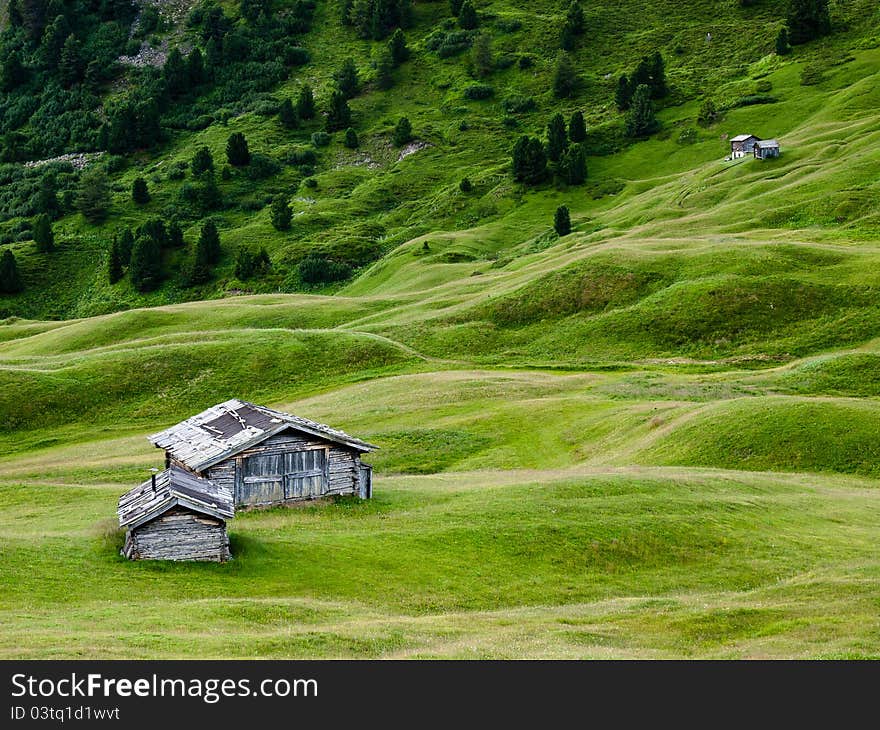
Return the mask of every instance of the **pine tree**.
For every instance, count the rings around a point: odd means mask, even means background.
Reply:
[[[233,166],[247,166],[250,162],[250,154],[247,141],[242,132],[235,132],[227,139],[226,153],[229,164]]]
[[[353,98],[359,92],[359,81],[357,68],[353,59],[349,57],[345,60],[341,69],[334,74],[334,79],[339,90],[342,91],[347,99]]]
[[[401,117],[396,126],[393,135],[393,144],[397,147],[401,147],[411,141],[412,137],[412,129],[411,124],[407,117]]]
[[[353,128],[349,127],[345,132],[344,143],[345,147],[351,149],[355,149],[359,147],[359,141],[358,136],[356,132]]]
[[[472,59],[474,75],[480,78],[487,76],[492,72],[494,64],[491,46],[491,39],[489,35],[485,33],[481,33],[474,41],[472,51]]]
[[[58,217],[61,212],[61,207],[57,195],[57,183],[54,174],[50,173],[46,173],[41,178],[39,188],[35,197],[35,211],[38,213],[47,213],[53,220]]]
[[[255,258],[251,249],[247,246],[240,246],[236,256],[236,261],[234,273],[236,278],[242,281],[248,279],[253,275],[255,267]]]
[[[193,175],[199,176],[207,172],[213,172],[214,168],[214,163],[212,155],[207,146],[201,146],[196,151],[191,161],[190,165]]]
[[[626,134],[631,137],[642,137],[651,134],[659,127],[655,115],[649,87],[643,83],[637,87],[633,96],[631,107],[626,118]]]
[[[382,48],[377,52],[376,67],[376,84],[379,89],[386,90],[390,89],[394,84],[393,70],[395,65],[391,54],[388,49]]]
[[[122,263],[123,266],[128,266],[131,261],[131,251],[134,247],[134,235],[131,231],[131,228],[126,227],[119,231],[119,259]]]
[[[568,145],[568,141],[565,122],[561,114],[558,113],[552,117],[547,129],[547,157],[554,162],[558,162]]]
[[[571,28],[572,32],[576,35],[580,35],[584,33],[585,29],[585,20],[583,10],[579,0],[572,0],[567,11],[566,19]]]
[[[453,16],[457,17],[459,14],[464,0],[450,0],[450,11]]]
[[[201,236],[196,244],[192,263],[188,278],[188,285],[194,285],[201,284],[206,282],[210,279],[212,267],[207,243]]]
[[[138,177],[133,181],[131,193],[132,199],[136,204],[143,205],[149,203],[151,199],[146,180],[142,177]]]
[[[568,134],[570,141],[576,143],[583,142],[586,138],[586,128],[584,118],[581,111],[575,111],[572,115],[569,122]]]
[[[301,88],[297,100],[296,109],[300,119],[307,120],[314,118],[315,114],[315,105],[313,92],[310,86],[306,85]]]
[[[471,30],[476,29],[479,23],[477,13],[471,0],[464,0],[460,7],[458,15],[458,23],[461,28],[465,30]]]
[[[586,180],[587,174],[587,167],[585,150],[582,144],[578,143],[572,145],[563,153],[558,166],[559,173],[562,179],[569,185],[577,185],[581,184]]]
[[[221,254],[221,247],[219,234],[213,220],[209,219],[203,225],[200,234],[199,243],[204,246],[208,263],[213,265],[219,261]]]
[[[7,92],[11,92],[24,83],[27,78],[27,71],[22,63],[20,53],[16,50],[11,50],[5,57],[0,68],[0,90]]]
[[[217,209],[222,207],[222,195],[213,172],[209,172],[202,175],[200,180],[200,184],[197,190],[197,198],[199,206],[203,212]]]
[[[33,238],[38,251],[46,253],[53,251],[55,247],[55,243],[51,220],[48,214],[43,214],[36,216],[33,226]]]
[[[543,144],[539,139],[523,136],[515,144],[513,151],[513,171],[515,180],[529,184],[534,184],[543,180],[546,174],[547,159]]]
[[[345,93],[336,88],[331,95],[326,120],[326,129],[331,132],[341,130],[347,128],[351,123],[351,111],[348,105]]]
[[[391,37],[388,43],[388,49],[395,66],[403,63],[409,59],[410,53],[404,33],[400,28],[397,28]]]
[[[168,227],[168,247],[176,249],[181,248],[185,245],[183,231],[180,225],[176,220],[172,220]]]
[[[803,43],[828,34],[831,30],[831,25],[828,7],[828,0],[790,0],[787,22],[789,42],[794,45]]]
[[[288,203],[287,197],[283,195],[279,195],[274,198],[270,208],[270,217],[273,227],[277,230],[282,231],[287,230],[291,227],[292,213]]]
[[[93,224],[102,220],[106,215],[110,205],[109,187],[106,174],[102,168],[96,165],[92,165],[85,170],[81,176],[77,194],[77,207],[84,217]]]
[[[138,291],[147,292],[156,288],[161,281],[161,250],[156,241],[151,236],[139,236],[135,241],[132,249],[129,267],[129,277],[132,284]]]
[[[651,56],[649,64],[650,72],[650,81],[651,93],[653,98],[663,98],[668,94],[668,90],[665,73],[665,62],[659,50]]]
[[[123,267],[118,236],[114,236],[111,245],[109,255],[107,271],[108,280],[110,284],[114,284],[120,280],[123,276]]]
[[[789,42],[787,29],[784,27],[780,29],[775,42],[775,51],[778,56],[787,55],[791,50]]]
[[[172,98],[176,98],[182,95],[188,90],[189,84],[189,69],[187,63],[178,48],[173,48],[167,57],[163,69],[163,74],[168,92]]]
[[[282,125],[287,129],[296,129],[299,125],[299,117],[293,104],[289,98],[285,98],[282,102],[279,108],[279,119]]]
[[[52,70],[56,69],[59,63],[62,50],[65,41],[70,34],[70,27],[65,15],[58,15],[54,19],[46,28],[43,34],[40,45],[40,52],[43,64],[47,69]]]
[[[23,290],[23,284],[18,269],[15,257],[11,250],[6,248],[0,256],[0,294],[14,294]]]
[[[196,87],[205,82],[205,72],[204,59],[202,53],[199,48],[194,48],[187,60],[189,82],[191,86]]]
[[[561,51],[557,59],[553,82],[553,87],[554,93],[557,98],[566,98],[571,96],[576,89],[578,82],[577,75],[569,54]]]
[[[64,87],[69,89],[81,80],[82,74],[82,64],[80,52],[80,46],[75,36],[71,33],[65,41],[62,49],[58,67],[59,77]]]
[[[629,109],[632,100],[633,88],[631,83],[626,75],[622,75],[618,80],[615,95],[615,100],[617,108],[621,111]]]
[[[569,209],[565,205],[557,207],[554,217],[554,231],[561,237],[568,235],[571,231],[571,225]]]
[[[130,263],[132,250],[134,245],[134,236],[131,229],[126,226],[119,234],[119,253],[121,262],[123,266],[128,266]]]
[[[563,51],[574,51],[576,44],[576,34],[570,21],[564,21],[560,35],[560,46]]]

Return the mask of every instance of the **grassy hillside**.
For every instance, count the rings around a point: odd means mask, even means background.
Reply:
[[[875,613],[880,593],[877,426],[880,418],[880,314],[878,48],[876,4],[857,0],[833,3],[834,34],[777,57],[772,46],[784,14],[779,3],[593,3],[573,55],[583,83],[574,99],[556,100],[550,89],[564,7],[500,1],[477,4],[496,59],[490,100],[468,101],[470,53],[440,59],[430,38],[451,16],[445,2],[418,3],[406,35],[413,53],[387,92],[370,87],[379,42],[359,40],[332,3],[317,3],[312,28],[301,39],[312,58],[271,93],[277,101],[312,83],[321,106],[343,57],[353,56],[367,85],[351,102],[361,147],[349,151],[337,132],[308,175],[292,164],[259,181],[237,172],[219,183],[228,206],[217,213],[224,253],[209,284],[186,289],[173,274],[189,257],[201,220],[185,220],[186,249],[166,252],[169,277],[159,290],[142,296],[126,280],[110,286],[104,270],[111,232],[161,213],[191,179],[169,180],[166,172],[206,143],[220,161],[230,131],[244,131],[253,151],[280,159],[307,145],[320,120],[287,132],[275,117],[248,109],[129,157],[111,177],[114,201],[107,223],[95,227],[71,212],[55,223],[59,250],[41,255],[27,237],[12,243],[28,288],[1,301],[0,379],[0,654],[5,657],[553,657],[876,658],[880,652]],[[115,500],[162,460],[143,436],[231,396],[253,400],[332,424],[375,443],[375,498],[238,514],[230,524],[234,560],[222,566],[130,563],[118,556]],[[520,133],[542,134],[553,111],[584,111],[590,152],[586,185],[519,185],[510,176],[510,147]],[[628,141],[612,98],[617,77],[657,48],[665,56],[671,92],[659,109],[660,131],[646,140]],[[308,290],[296,274],[299,259],[313,251],[362,258],[350,280]],[[781,140],[780,159],[726,161],[727,137],[745,131]],[[237,246],[266,246],[273,264],[267,276],[240,282],[231,273]],[[401,158],[389,135],[402,114],[427,146]],[[267,202],[278,192],[290,197],[295,223],[285,234],[271,227]],[[574,231],[561,239],[552,232],[553,212],[562,203],[570,207]],[[154,199],[143,209],[129,201],[130,184],[146,175]],[[706,96],[724,111],[709,127],[696,122]],[[534,98],[534,111],[507,113],[503,101],[515,95]],[[525,53],[534,57],[530,68],[496,62]]]

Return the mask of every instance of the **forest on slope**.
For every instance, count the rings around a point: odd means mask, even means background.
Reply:
[[[800,68],[803,94],[856,49],[872,48],[876,7],[858,0],[836,4],[822,15],[823,2],[648,3],[615,4],[546,3],[537,14],[512,2],[297,2],[155,3],[13,0],[0,44],[3,92],[0,102],[0,244],[4,253],[5,293],[0,293],[0,315],[49,318],[84,316],[137,306],[252,292],[332,291],[368,272],[402,244],[432,232],[473,230],[502,221],[529,200],[556,199],[575,212],[625,198],[637,178],[685,171],[725,152],[717,140],[737,111],[772,108],[781,100],[766,77],[794,63]],[[682,152],[670,167],[647,157],[641,171],[616,169],[622,154],[650,137]],[[521,235],[513,233],[505,244],[516,246],[553,226],[553,207]]]

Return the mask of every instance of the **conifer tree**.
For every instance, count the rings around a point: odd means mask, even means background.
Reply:
[[[93,223],[101,221],[106,215],[110,205],[109,187],[106,173],[102,167],[93,165],[85,169],[81,176],[77,194],[77,207],[86,219]]]
[[[391,54],[388,49],[382,48],[377,52],[376,65],[376,84],[380,89],[385,90],[389,89],[393,86],[394,80],[393,76],[394,62]]]
[[[512,158],[514,178],[518,181],[528,184],[534,184],[540,182],[546,175],[547,158],[542,142],[538,139],[522,135],[514,146]]]
[[[134,236],[131,229],[127,227],[119,231],[119,253],[121,262],[123,266],[128,266],[130,263],[131,255],[134,244]]]
[[[270,217],[273,227],[277,230],[282,231],[287,230],[291,227],[292,213],[288,203],[287,197],[283,195],[279,195],[274,198],[270,208]]]
[[[558,207],[555,212],[554,219],[554,229],[559,236],[562,237],[568,235],[571,231],[571,225],[569,209],[564,205]]]
[[[407,117],[401,117],[396,126],[393,135],[393,144],[397,147],[401,147],[411,141],[412,137],[412,129],[411,124]]]
[[[357,68],[353,59],[350,57],[345,60],[341,69],[334,74],[334,79],[339,90],[342,91],[346,98],[350,99],[357,95],[359,88],[359,80]]]
[[[58,67],[59,78],[64,86],[69,89],[81,80],[82,74],[82,64],[80,47],[79,43],[74,35],[70,34],[67,38],[62,49]]]
[[[632,85],[626,75],[622,75],[618,80],[615,95],[615,100],[617,107],[620,111],[625,111],[630,107],[633,91]]]
[[[347,128],[351,123],[351,111],[344,92],[336,88],[331,95],[326,120],[326,127],[329,132],[338,131]]]
[[[250,162],[250,154],[246,138],[242,132],[235,132],[227,139],[226,153],[229,164],[233,166],[247,166]]]
[[[828,6],[828,0],[790,0],[787,22],[789,41],[793,45],[805,43],[816,38],[826,35],[831,32],[831,25]]]
[[[472,51],[472,60],[474,75],[479,78],[483,78],[491,73],[494,65],[494,63],[491,46],[491,37],[486,33],[482,33],[474,40]]]
[[[114,284],[123,278],[123,266],[120,251],[119,236],[114,236],[112,240],[109,255],[107,272],[109,284]]]
[[[23,284],[18,269],[16,260],[12,251],[7,247],[0,256],[0,294],[14,294],[23,290]]]
[[[356,131],[350,127],[345,131],[344,144],[348,149],[355,149],[359,147],[359,140]]]
[[[572,145],[563,153],[558,166],[559,174],[568,185],[577,185],[581,184],[586,180],[587,174],[586,154],[582,144],[577,143]]]
[[[554,95],[558,98],[566,98],[571,96],[577,88],[578,78],[574,66],[568,53],[561,52],[557,59],[553,80],[553,85]]]
[[[214,171],[214,163],[212,155],[208,147],[203,145],[197,149],[191,161],[190,165],[193,175],[198,176],[210,171]]]
[[[141,235],[135,241],[132,249],[129,267],[129,278],[133,286],[140,292],[146,292],[151,291],[157,287],[161,281],[161,251],[158,243],[151,236]]]
[[[146,180],[142,177],[137,177],[133,182],[131,192],[132,199],[136,204],[143,205],[149,203],[151,199]]]
[[[784,27],[780,29],[775,41],[775,51],[777,55],[786,55],[791,51],[787,29]]]
[[[315,105],[313,92],[310,86],[306,85],[301,88],[297,98],[296,110],[300,119],[307,120],[314,118],[315,114]]]
[[[458,23],[461,28],[465,30],[471,30],[476,29],[479,23],[477,13],[471,0],[464,0],[460,7],[458,15]]]
[[[404,33],[400,28],[397,28],[391,37],[388,43],[388,49],[394,64],[399,65],[403,63],[409,59],[410,53]]]
[[[37,216],[33,225],[33,238],[38,251],[43,252],[51,252],[55,247],[55,243],[51,220],[48,214],[43,213]]]
[[[199,243],[204,246],[208,263],[212,265],[219,261],[221,254],[221,246],[219,234],[213,220],[209,219],[202,226],[199,239]]]
[[[626,118],[626,134],[631,137],[641,137],[651,134],[659,127],[655,115],[649,87],[643,84],[636,88],[629,111]]]
[[[581,111],[575,111],[572,115],[569,122],[568,135],[571,142],[578,143],[583,142],[586,138],[586,128],[584,118]]]
[[[561,114],[558,113],[552,117],[547,129],[547,157],[554,162],[558,162],[568,145],[568,141],[565,122]]]
[[[282,102],[279,108],[279,119],[282,125],[287,129],[296,129],[299,125],[299,117],[293,104],[289,98],[285,98]]]

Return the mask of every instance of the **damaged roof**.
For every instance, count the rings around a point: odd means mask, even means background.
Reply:
[[[224,520],[234,518],[233,496],[230,490],[224,488],[207,479],[199,477],[179,467],[173,466],[156,475],[154,484],[152,479],[148,480],[120,497],[118,504],[118,514],[121,527],[135,528],[156,518],[175,506],[179,506]]]
[[[236,399],[232,399],[212,407],[166,430],[148,437],[154,445],[169,452],[172,457],[195,471],[201,471],[280,432],[291,429],[346,446],[361,452],[373,451],[377,447],[328,426],[303,418]]]

